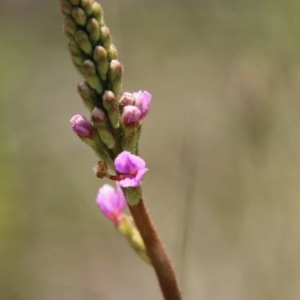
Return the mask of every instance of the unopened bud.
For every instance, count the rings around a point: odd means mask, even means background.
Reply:
[[[76,41],[80,48],[83,52],[89,55],[91,55],[92,51],[92,45],[86,32],[82,30],[80,30],[74,33],[75,41]]]
[[[117,54],[118,56],[117,49],[115,46],[115,45],[111,44],[109,48],[108,53],[109,60],[117,59]]]
[[[65,17],[64,26],[64,33],[68,35],[73,36],[77,30],[78,29],[76,23],[69,17]]]
[[[98,132],[101,139],[106,145],[109,149],[113,149],[115,145],[115,141],[114,137],[111,132],[109,126],[105,112],[97,107],[95,107],[92,112],[91,117],[92,120]]]
[[[121,97],[119,101],[120,104],[124,106],[129,105],[134,105],[135,103],[135,98],[133,94],[129,92],[124,92]]]
[[[141,113],[139,109],[135,106],[131,105],[128,105],[124,107],[122,115],[122,121],[125,126],[130,125],[138,124],[141,118]]]
[[[94,61],[96,62],[97,70],[99,74],[101,79],[104,81],[106,80],[109,66],[109,63],[107,57],[107,53],[105,49],[101,46],[97,46],[94,51]]]
[[[93,10],[92,6],[94,2],[93,0],[81,0],[81,5],[84,9],[84,10],[89,17],[91,15]]]
[[[67,15],[71,14],[72,9],[72,5],[66,0],[61,0],[61,10],[63,14]]]
[[[89,86],[87,82],[82,82],[78,84],[78,91],[82,98],[84,103],[89,110],[92,111],[93,109],[97,104],[97,95],[95,91]]]
[[[73,8],[71,13],[73,18],[78,25],[83,26],[86,24],[87,18],[86,14],[85,14],[84,10],[78,7],[74,7],[76,8]]]
[[[99,78],[98,78],[95,65],[92,60],[85,60],[83,63],[82,68],[83,66],[83,74],[86,80],[93,89],[95,89],[100,95],[103,91],[103,88]]]
[[[100,27],[98,21],[94,18],[92,18],[88,20],[86,27],[89,34],[90,40],[95,44],[97,43],[100,37]]]
[[[108,117],[110,123],[113,128],[118,128],[120,124],[120,111],[119,106],[117,102],[116,98],[113,92],[111,91],[105,91],[104,95],[103,96],[103,105],[107,113]]]
[[[103,26],[100,28],[101,36],[101,40],[104,47],[104,48],[109,49],[109,48],[111,44],[111,37],[109,28],[107,26]]]
[[[118,96],[121,90],[122,84],[121,80],[122,78],[123,67],[121,63],[117,60],[112,60],[110,63],[109,74],[109,78],[112,89],[112,90],[116,96]]]
[[[103,15],[103,11],[101,6],[98,2],[94,2],[92,5],[92,14],[98,21],[100,25],[103,25],[104,24]]]
[[[88,120],[84,117],[80,115],[75,115],[71,118],[70,122],[73,130],[80,138],[92,138],[94,129],[92,124],[88,122]]]
[[[78,70],[81,74],[82,72],[83,54],[79,47],[75,41],[71,39],[68,44],[71,55],[71,58],[74,65]]]

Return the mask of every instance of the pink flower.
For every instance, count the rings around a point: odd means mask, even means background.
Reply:
[[[126,200],[124,195],[118,183],[117,184],[116,189],[115,189],[111,186],[107,184],[103,185],[99,190],[97,195],[96,202],[103,214],[117,225],[119,223],[123,216],[123,210],[125,209],[126,205]]]
[[[72,117],[70,121],[73,130],[79,137],[84,138],[92,138],[93,132],[93,126],[91,123],[90,124],[86,118],[78,114]]]
[[[135,124],[141,121],[147,114],[150,108],[151,100],[151,95],[149,92],[145,91],[139,91],[137,92],[131,93],[127,92],[123,93],[122,98],[121,96],[120,103],[125,106],[124,107],[122,118],[125,125],[131,124]]]
[[[135,106],[131,105],[128,105],[124,107],[122,116],[122,120],[125,125],[131,124],[135,124],[140,122],[139,121],[141,120],[141,113],[139,109]]]
[[[146,164],[144,160],[138,156],[134,155],[127,151],[124,151],[118,155],[115,159],[114,164],[116,171],[121,174],[124,175],[124,179],[121,179],[119,182],[120,186],[124,188],[133,187],[137,187],[141,185],[141,182],[144,176],[148,170],[146,167]]]
[[[149,110],[151,102],[151,98],[152,98],[151,94],[147,91],[140,91],[133,93],[133,95],[135,99],[135,104],[139,109],[141,113],[141,119],[143,119],[147,114]]]

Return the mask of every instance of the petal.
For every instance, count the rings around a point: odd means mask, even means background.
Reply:
[[[124,179],[119,181],[120,186],[124,188],[132,187],[136,187],[140,186],[140,182],[138,182],[134,179],[136,178],[126,178]]]
[[[124,208],[125,208],[126,204],[126,200],[124,195],[121,189],[118,185],[116,190],[111,187],[110,185],[106,184],[100,188],[97,197],[96,201],[100,209],[105,216],[111,220],[116,224],[117,224],[122,217]]]
[[[128,105],[124,107],[122,115],[122,120],[125,125],[134,124],[139,123],[139,122],[141,118],[141,111],[136,106],[130,105]]]
[[[147,172],[149,170],[146,168],[142,168],[144,169],[140,169],[137,174],[136,173],[135,180],[140,183],[141,183],[141,182],[143,178]]]
[[[138,156],[131,153],[127,151],[123,151],[123,152],[119,154],[116,158],[114,162],[115,168],[118,172],[125,174],[131,174],[136,172],[140,169],[145,168],[146,164],[144,160]]]
[[[150,108],[151,100],[152,96],[151,95],[148,91],[140,91],[136,93],[133,93],[135,97],[136,101],[135,102],[136,105],[139,109],[141,113],[141,118],[144,118],[147,114]]]

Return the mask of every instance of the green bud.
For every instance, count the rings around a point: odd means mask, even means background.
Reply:
[[[80,0],[69,0],[69,1],[72,5],[76,5],[75,6],[80,4]]]
[[[146,263],[151,264],[150,260],[147,254],[147,252],[143,241],[141,236],[139,232],[135,226],[133,221],[131,217],[129,216],[124,215],[123,217],[117,225],[117,229],[128,241],[130,245],[134,250]]]
[[[98,22],[95,18],[92,18],[88,20],[86,27],[89,34],[89,37],[92,42],[92,43],[97,44],[98,40],[99,42],[100,34],[100,26]]]
[[[68,35],[68,34],[72,36],[74,35],[78,28],[75,22],[69,17],[65,17],[64,28],[64,33]]]
[[[117,59],[117,53],[118,55],[117,51],[117,47],[116,49],[115,45],[111,44],[109,48],[108,53],[109,60]]]
[[[79,93],[82,98],[84,103],[89,110],[92,111],[97,104],[97,98],[98,96],[95,91],[91,88],[87,82],[82,82],[78,84],[78,88],[77,88]]]
[[[81,51],[77,43],[76,43],[72,38],[69,42],[68,46],[71,53],[72,54],[83,56]]]
[[[98,78],[95,64],[90,60],[84,60],[82,67],[83,67],[83,74],[86,80],[90,86],[94,89],[100,94],[103,92],[103,88],[99,78]]]
[[[94,2],[92,5],[92,15],[96,18],[100,25],[103,25],[104,24],[103,15],[103,11],[101,6],[98,2]]]
[[[97,107],[95,107],[92,112],[91,117],[92,121],[98,132],[101,139],[106,145],[109,149],[113,149],[114,148],[116,143],[113,135],[110,130],[106,115],[105,115],[104,111],[100,109]]]
[[[75,40],[79,46],[81,50],[85,53],[89,55],[91,55],[92,51],[92,45],[90,41],[86,32],[82,30],[79,30],[74,34]]]
[[[104,48],[108,50],[110,48],[111,42],[111,36],[109,28],[107,26],[103,26],[100,28],[101,36],[101,41],[104,47]]]
[[[109,77],[111,89],[117,97],[121,91],[122,85],[122,80],[121,82],[122,77],[123,67],[121,63],[117,60],[113,60],[110,62]]]
[[[73,63],[77,69],[81,74],[82,70],[83,69],[81,69],[83,61],[83,57],[82,53],[80,49],[75,41],[71,39],[68,44],[71,55],[71,58]]]
[[[83,26],[86,24],[87,18],[86,14],[85,14],[84,10],[78,7],[76,7],[72,9],[72,13],[71,13],[73,18],[78,25]]]
[[[100,77],[104,82],[107,78],[107,76],[109,65],[109,63],[107,57],[107,53],[105,49],[101,46],[97,46],[94,51],[94,56],[93,56],[95,63],[96,61],[97,70],[100,76]]]
[[[138,204],[141,198],[141,188],[139,187],[135,188],[124,188],[122,189],[126,198],[127,202],[130,206],[134,206]]]
[[[93,10],[93,5],[94,1],[92,0],[81,0],[81,5],[85,11],[88,16],[90,16],[92,14]]]
[[[120,111],[118,102],[113,92],[111,91],[105,91],[102,98],[103,98],[103,106],[105,109],[107,113],[108,117],[110,123],[113,128],[119,128],[120,124]]]
[[[71,14],[72,9],[72,5],[66,0],[61,0],[61,10],[63,14],[67,15]]]
[[[134,154],[137,154],[138,148],[138,143],[140,138],[141,130],[141,125],[139,124],[137,125],[128,125],[123,127],[123,134],[121,143],[122,145],[122,149],[130,152]]]

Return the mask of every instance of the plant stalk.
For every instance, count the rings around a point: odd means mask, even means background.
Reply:
[[[137,204],[133,206],[129,206],[132,216],[139,231],[143,239],[147,252],[152,264],[159,282],[160,287],[165,300],[182,300],[181,294],[174,270],[169,257],[160,239],[152,221],[149,215],[143,199],[141,199]]]

